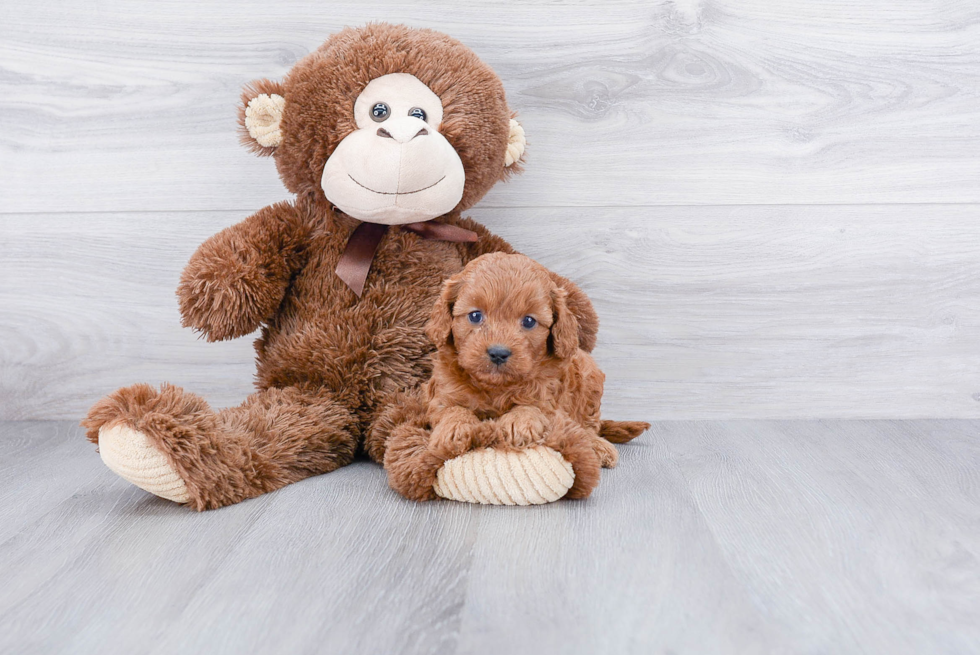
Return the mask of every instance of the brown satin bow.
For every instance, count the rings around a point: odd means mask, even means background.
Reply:
[[[381,224],[362,222],[352,233],[335,270],[336,274],[359,298],[362,294],[367,276],[378,247],[389,226]],[[479,239],[477,233],[457,226],[427,221],[400,225],[402,229],[410,231],[426,239],[454,242],[475,242]]]

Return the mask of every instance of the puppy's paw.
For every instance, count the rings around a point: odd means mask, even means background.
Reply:
[[[547,418],[541,410],[532,406],[518,406],[496,420],[496,435],[498,443],[518,449],[522,449],[543,443],[548,424]]]
[[[429,443],[429,449],[441,459],[448,460],[480,447],[485,446],[488,441],[489,430],[479,421],[441,421],[432,430]]]
[[[619,456],[618,451],[615,446],[602,437],[595,437],[592,442],[593,448],[600,461],[602,468],[614,468],[618,463]]]

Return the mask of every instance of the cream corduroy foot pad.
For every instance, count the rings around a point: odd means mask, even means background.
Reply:
[[[99,452],[105,465],[125,480],[154,495],[179,503],[186,503],[190,498],[186,485],[169,462],[165,455],[152,446],[144,434],[125,425],[119,425],[108,428],[101,428],[99,434]]]
[[[522,451],[500,451],[492,449],[481,449],[469,452],[447,461],[438,472],[434,489],[437,495],[443,498],[464,502],[500,505],[523,505],[542,504],[558,500],[566,494],[574,482],[573,467],[557,451],[545,446],[538,446]]]

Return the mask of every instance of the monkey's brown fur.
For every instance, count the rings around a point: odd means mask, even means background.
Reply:
[[[199,396],[167,384],[158,389],[142,384],[120,389],[95,404],[83,422],[89,439],[97,444],[100,428],[124,423],[141,432],[167,457],[188,486],[189,505],[198,510],[221,507],[345,465],[361,446],[374,459],[397,469],[401,458],[411,458],[404,448],[385,455],[388,434],[413,429],[411,414],[382,413],[399,393],[415,389],[430,376],[432,346],[422,330],[444,280],[484,253],[514,251],[506,242],[460,214],[515,168],[505,168],[504,157],[511,115],[499,78],[466,47],[442,33],[374,23],[362,29],[345,29],[297,64],[281,83],[262,79],[245,88],[244,103],[259,93],[281,93],[286,99],[280,146],[266,149],[244,136],[255,151],[274,156],[279,174],[296,199],[270,206],[207,240],[193,255],[182,276],[177,294],[184,325],[194,328],[211,341],[241,337],[258,328],[256,392],[239,407],[215,411]],[[462,159],[466,178],[462,201],[449,213],[435,220],[476,231],[477,243],[460,244],[426,240],[404,229],[391,227],[379,246],[360,299],[333,272],[357,221],[332,209],[319,184],[328,155],[355,126],[351,103],[371,79],[393,72],[411,73],[439,95],[445,108],[441,131]],[[591,351],[599,322],[587,298],[572,282],[555,277],[568,293],[568,305],[578,321],[580,347]],[[426,478],[424,467],[415,475]]]
[[[447,280],[425,330],[437,349],[432,377],[419,393],[406,399],[394,424],[404,426],[389,437],[389,478],[394,488],[409,498],[432,499],[432,480],[441,463],[477,448],[523,449],[540,443],[558,450],[572,465],[576,476],[567,498],[586,498],[598,483],[600,466],[615,467],[619,455],[605,435],[622,444],[650,427],[648,423],[601,421],[600,405],[605,377],[589,354],[579,347],[577,319],[567,306],[567,293],[548,270],[523,255],[492,253],[470,262],[463,271]],[[495,364],[489,357],[490,348],[504,348],[511,353],[503,363]],[[409,457],[390,457],[407,452]],[[532,318],[530,327],[521,322]],[[478,322],[470,319],[478,312]]]

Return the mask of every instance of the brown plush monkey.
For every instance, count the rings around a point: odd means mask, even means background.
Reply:
[[[240,116],[243,142],[255,152],[274,157],[281,178],[296,200],[270,206],[207,240],[190,259],[177,290],[184,324],[213,341],[239,337],[263,327],[257,346],[257,391],[237,407],[214,412],[201,397],[167,384],[158,389],[142,383],[119,390],[95,403],[83,423],[106,464],[122,477],[156,495],[202,510],[225,506],[349,464],[360,447],[377,462],[384,462],[387,436],[397,421],[391,399],[418,386],[430,376],[432,346],[422,330],[443,282],[477,256],[493,251],[513,252],[506,242],[460,214],[521,165],[524,132],[513,118],[497,75],[460,42],[438,32],[374,23],[364,28],[343,30],[296,64],[282,82],[259,80],[245,88]],[[578,320],[580,344],[587,351],[594,346],[597,319],[587,297],[571,282],[557,277]]]

